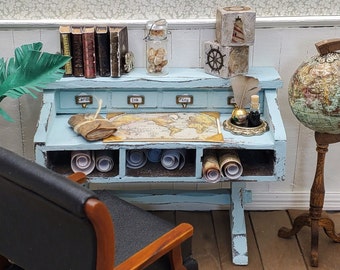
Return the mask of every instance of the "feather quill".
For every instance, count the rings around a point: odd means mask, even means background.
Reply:
[[[258,93],[261,88],[259,86],[259,80],[250,76],[238,75],[236,76],[231,78],[231,84],[234,95],[234,99],[237,107],[240,108],[244,108],[250,103],[251,99],[251,95],[254,95]]]

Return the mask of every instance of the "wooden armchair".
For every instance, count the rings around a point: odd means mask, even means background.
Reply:
[[[114,196],[111,192],[106,190],[94,192],[60,175],[5,149],[0,148],[0,264],[0,269],[51,270],[62,270],[66,269],[79,270],[94,270],[171,269],[175,270],[190,269],[197,269],[197,262],[188,254],[182,257],[181,244],[192,236],[193,230],[192,225],[184,223],[175,226]]]

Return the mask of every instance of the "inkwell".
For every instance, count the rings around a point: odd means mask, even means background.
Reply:
[[[251,98],[250,108],[249,113],[247,117],[248,123],[247,127],[256,127],[260,125],[261,125],[260,113],[259,106],[259,96],[257,95],[252,95]]]

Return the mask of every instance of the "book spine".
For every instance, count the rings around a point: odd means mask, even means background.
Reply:
[[[67,56],[71,56],[71,48],[70,27],[66,26],[61,26],[59,30],[60,34],[60,38],[61,54]],[[64,66],[64,71],[65,69],[64,76],[72,76],[72,60],[69,60]]]
[[[110,63],[111,67],[110,69],[111,73],[111,77],[116,77],[114,78],[120,77],[120,70],[119,51],[119,33],[116,31],[110,31]]]
[[[121,30],[119,36],[119,57],[120,65],[119,63],[120,73],[122,74],[126,74],[127,72],[125,69],[125,63],[126,65],[125,56],[128,51],[129,51],[128,40],[128,33],[127,28],[125,25]]]
[[[79,27],[75,27],[72,31],[71,39],[72,43],[72,58],[73,76],[79,77],[83,77],[84,75],[83,53],[83,46],[81,28]]]
[[[96,40],[96,45],[95,43],[96,51],[96,55],[97,71],[99,76],[104,77],[108,77],[111,75],[110,68],[110,54],[109,41],[109,37],[106,26],[104,29],[97,29],[95,36]]]
[[[84,74],[85,78],[95,78],[96,76],[96,67],[95,46],[95,34],[94,29],[93,27],[89,28],[85,27],[85,28],[82,35],[83,46],[83,50],[84,70]]]

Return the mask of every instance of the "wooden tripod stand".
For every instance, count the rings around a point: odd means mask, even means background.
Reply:
[[[292,230],[282,226],[278,232],[278,236],[284,238],[288,238],[296,234],[301,230],[303,226],[309,226],[311,229],[311,266],[318,267],[318,248],[319,228],[323,228],[327,236],[337,243],[340,243],[340,234],[335,234],[334,222],[322,212],[324,201],[325,192],[324,183],[324,170],[325,156],[328,150],[329,144],[340,142],[340,134],[332,134],[315,132],[315,138],[317,146],[316,148],[317,154],[317,162],[314,180],[310,194],[310,205],[309,212],[303,214],[299,216],[294,220]]]

